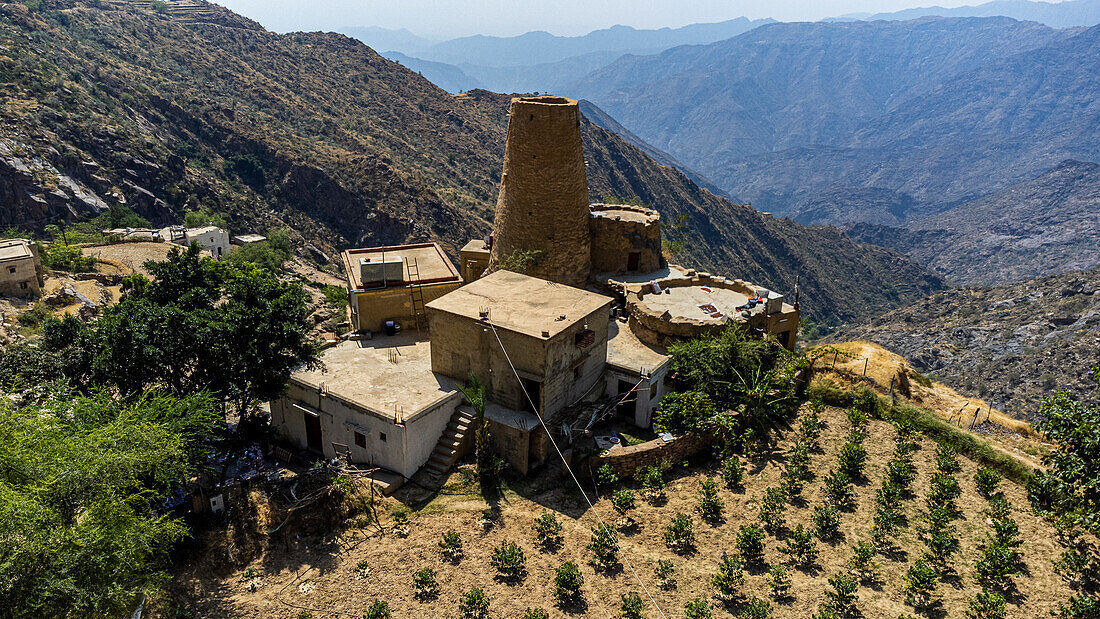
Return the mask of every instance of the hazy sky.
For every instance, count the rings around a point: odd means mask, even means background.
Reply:
[[[576,35],[618,24],[644,28],[677,27],[692,23],[721,21],[741,16],[756,18],[772,17],[782,21],[814,20],[856,12],[887,12],[911,7],[935,5],[949,7],[980,4],[981,0],[728,0],[518,0],[213,0],[259,22],[269,29],[280,32],[299,30],[333,30],[347,26],[375,26],[393,29],[406,28],[419,35],[442,39],[475,34],[510,36],[533,30],[544,30],[561,35]]]

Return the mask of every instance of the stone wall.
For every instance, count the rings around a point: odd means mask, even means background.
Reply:
[[[675,463],[706,448],[710,442],[706,436],[693,433],[688,433],[667,442],[659,438],[640,444],[614,449],[590,459],[591,470],[594,471],[605,464],[609,464],[616,474],[622,477],[632,475],[639,466],[656,466],[665,461]]]
[[[646,305],[645,296],[651,292],[650,283],[628,285],[626,293],[626,303],[629,314],[629,326],[640,340],[648,344],[664,347],[675,341],[723,331],[725,325],[709,323],[687,317],[670,315],[667,311],[659,314]],[[777,335],[782,343],[790,349],[794,347],[800,315],[799,310],[784,305],[784,311],[769,315],[762,313],[755,314],[745,323],[748,327],[758,329],[765,333]],[[755,293],[756,287],[751,283],[738,279],[731,279],[702,272],[688,271],[690,278],[670,278],[655,281],[663,288],[671,288],[693,286],[704,286],[733,290],[749,296]]]
[[[642,207],[625,205],[592,204],[590,217],[592,270],[598,273],[622,273],[631,272],[650,273],[662,268],[660,217],[656,211]],[[633,265],[631,258],[632,253],[635,257]]]
[[[579,287],[584,287],[590,272],[590,243],[588,191],[580,131],[580,114],[576,100],[559,97],[514,98],[511,103],[503,170],[494,224],[495,235],[490,260],[490,269],[495,268],[518,252],[537,252],[535,263],[526,269],[528,275]]]

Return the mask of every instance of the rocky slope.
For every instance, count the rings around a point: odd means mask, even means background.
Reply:
[[[502,162],[509,96],[480,91],[453,96],[346,36],[321,33],[273,34],[214,5],[201,5],[205,13],[180,15],[175,4],[164,14],[137,3],[52,2],[33,12],[21,4],[0,5],[0,128],[0,141],[29,171],[0,175],[3,190],[0,226],[40,227],[58,217],[93,210],[62,177],[70,177],[103,202],[124,201],[155,222],[172,221],[185,209],[202,207],[225,213],[236,230],[263,229],[272,224],[288,224],[305,241],[330,251],[346,246],[435,239],[453,253],[470,238],[483,235],[490,227]],[[807,310],[818,320],[850,320],[918,298],[943,284],[901,255],[855,243],[837,231],[768,217],[702,190],[680,172],[657,163],[629,143],[586,121],[583,128],[592,198],[612,196],[651,204],[670,219],[685,214],[688,251],[682,260],[708,269],[754,279],[789,292],[800,274]]]
[[[975,393],[997,408],[1022,419],[1034,420],[1041,397],[1065,387],[1091,402],[1100,402],[1100,391],[1091,377],[1090,368],[1100,360],[1100,268],[996,287],[971,287],[939,292],[926,299],[891,312],[837,336],[838,341],[854,339],[869,340],[905,357],[916,370],[927,374],[964,393]]]
[[[987,197],[955,207],[945,212],[907,222],[904,227],[862,224],[850,227],[848,232],[856,238],[896,249],[923,263],[952,282],[987,285],[1021,281],[1045,275],[1092,268],[1100,264],[1100,164],[1069,160],[1032,180],[1017,184]]]

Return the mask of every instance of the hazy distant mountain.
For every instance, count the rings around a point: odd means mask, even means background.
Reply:
[[[774,20],[752,20],[742,17],[718,23],[695,24],[673,29],[640,30],[627,26],[619,25],[572,37],[558,36],[542,31],[535,31],[512,37],[501,37],[478,35],[453,39],[435,44],[415,55],[430,60],[460,65],[464,63],[492,67],[509,67],[549,63],[595,52],[656,52],[678,45],[708,43],[732,37]]]
[[[473,87],[482,87],[498,92],[557,91],[585,75],[610,63],[626,53],[653,54],[678,45],[710,43],[732,37],[774,20],[749,20],[744,17],[717,23],[695,24],[673,29],[640,30],[624,25],[594,31],[582,36],[566,37],[538,31],[512,37],[499,37],[479,35],[432,43],[407,31],[357,27],[345,28],[340,32],[358,39],[407,67],[420,72],[438,85],[454,93]]]
[[[439,41],[422,37],[411,32],[407,29],[389,29],[371,26],[343,27],[340,32],[362,42],[377,51],[397,51],[407,55],[415,56]]]
[[[852,226],[850,233],[861,240],[887,246],[906,253],[952,281],[968,284],[993,285],[1021,281],[1044,275],[1100,267],[1100,164],[1069,160],[1037,177],[1011,186],[994,194],[953,208],[945,212],[911,221],[905,228],[863,224]]]
[[[589,98],[641,138],[712,179],[730,193],[764,210],[798,217],[825,191],[859,198],[859,189],[876,189],[872,199],[925,213],[978,197],[1034,175],[1065,159],[1100,160],[1100,29],[1060,30],[1005,18],[928,18],[910,22],[864,22],[767,25],[728,41],[705,46],[676,48],[652,57],[625,57],[579,82],[568,94]],[[842,205],[849,215],[867,207],[859,200]],[[811,217],[813,222],[853,220]]]
[[[450,64],[429,61],[409,56],[400,52],[393,51],[381,52],[384,57],[420,74],[440,88],[452,93],[464,92],[471,89],[484,87],[482,83],[469,75],[460,68]]]
[[[1021,0],[997,0],[975,6],[947,8],[937,6],[908,9],[890,13],[848,15],[843,17],[865,20],[907,20],[930,16],[959,17],[981,17],[1004,16],[1023,21],[1033,21],[1057,28],[1062,28],[1082,26],[1087,27],[1100,24],[1100,0],[1068,0],[1056,3]]]

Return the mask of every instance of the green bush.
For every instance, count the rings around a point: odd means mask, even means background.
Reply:
[[[821,423],[817,411],[811,407],[811,411],[800,419],[799,429],[802,440],[810,450],[817,450],[820,446],[819,442],[821,431]]]
[[[869,542],[858,542],[853,548],[853,555],[848,563],[848,567],[859,577],[861,581],[867,583],[872,582],[875,578],[875,571],[877,568],[877,563],[875,559],[877,552],[875,545]]]
[[[756,524],[740,526],[736,541],[736,546],[744,562],[750,565],[759,565],[764,563],[764,547],[765,531]]]
[[[846,415],[852,429],[861,430],[865,428],[868,422],[868,415],[865,411],[855,407],[853,407],[846,410]]]
[[[937,471],[946,475],[950,475],[961,471],[961,466],[958,461],[956,449],[945,443],[938,443],[936,449],[935,459]]]
[[[815,508],[812,516],[812,520],[815,526],[817,536],[824,541],[829,541],[839,537],[840,513],[836,507],[831,505],[824,505]]]
[[[346,287],[327,284],[322,287],[321,291],[329,305],[337,309],[342,309],[347,307],[348,303],[348,292]]]
[[[828,473],[824,479],[824,487],[826,495],[832,505],[840,509],[846,509],[854,507],[855,503],[855,493],[853,483],[849,475],[843,469],[833,469]]]
[[[618,566],[616,538],[611,529],[603,524],[599,524],[591,529],[591,541],[586,547],[592,554],[591,564],[598,569],[609,571]]]
[[[662,468],[657,466],[650,466],[643,469],[641,476],[641,482],[643,490],[643,497],[652,504],[657,504],[665,501],[665,483]]]
[[[1023,565],[1020,554],[1017,550],[997,543],[993,540],[987,537],[981,546],[981,556],[975,561],[975,580],[984,587],[989,587],[1004,590],[1008,588],[1011,583],[1011,576],[1021,574]]]
[[[783,546],[778,550],[786,555],[793,565],[804,566],[810,566],[815,562],[817,554],[816,547],[816,542],[811,531],[805,528],[802,524],[798,524],[788,535]]]
[[[527,607],[524,612],[523,619],[549,619],[549,613],[542,609]]]
[[[663,589],[670,589],[675,588],[675,567],[670,560],[659,559],[654,571],[654,575],[659,587]]]
[[[228,228],[227,220],[221,215],[208,209],[202,209],[198,210],[189,210],[184,213],[184,226],[188,228],[197,228],[212,225],[224,229]]]
[[[690,517],[682,513],[676,513],[673,518],[670,524],[666,526],[664,534],[664,539],[667,546],[675,552],[682,554],[689,552],[694,548],[695,540],[692,521]]]
[[[362,619],[390,619],[391,615],[391,612],[387,602],[375,599],[364,615]]]
[[[493,568],[497,570],[497,578],[509,582],[516,582],[523,579],[526,574],[526,562],[524,553],[517,543],[503,540],[500,545],[493,551],[490,562]]]
[[[711,619],[712,615],[712,610],[709,602],[705,599],[700,597],[689,601],[685,606],[684,613],[685,619]]]
[[[439,546],[444,559],[453,563],[458,563],[461,559],[463,555],[463,543],[458,533],[452,530],[443,533]]]
[[[583,599],[583,593],[581,589],[583,585],[583,577],[577,565],[572,562],[565,562],[556,571],[554,581],[554,595],[557,602],[561,607],[569,607],[577,604]]]
[[[1100,599],[1089,594],[1081,593],[1071,596],[1068,606],[1059,602],[1059,616],[1066,619],[1094,619],[1100,616]]]
[[[711,583],[715,590],[716,597],[727,604],[741,597],[745,579],[740,562],[737,558],[723,551],[716,573],[711,577]]]
[[[854,480],[862,478],[867,455],[866,450],[860,442],[856,442],[850,439],[843,447],[838,457],[838,464],[839,470],[845,473],[849,479]]]
[[[724,506],[724,501],[720,498],[717,484],[713,478],[708,477],[700,481],[700,488],[697,508],[703,520],[712,523],[719,522],[722,518],[722,513]]]
[[[942,506],[952,511],[955,511],[955,500],[960,496],[961,492],[958,482],[955,478],[941,472],[935,472],[931,478],[930,489],[926,501],[930,509],[935,506]]]
[[[970,619],[1004,619],[1006,610],[1006,605],[1004,595],[997,591],[984,588],[969,600],[966,616]]]
[[[911,565],[907,571],[905,591],[906,595],[906,602],[916,608],[926,608],[932,604],[932,596],[935,591],[938,580],[937,572],[924,558],[920,558]]]
[[[804,468],[795,466],[788,464],[781,474],[781,487],[784,492],[792,503],[801,498],[805,483],[806,472]]]
[[[614,509],[620,514],[624,514],[628,511],[635,509],[636,505],[636,499],[635,494],[631,489],[624,488],[615,491],[611,498],[611,502]]]
[[[544,511],[540,516],[536,518],[532,527],[535,532],[536,541],[543,549],[556,548],[561,542],[562,538],[561,536],[562,526],[553,512],[548,511]]]
[[[771,597],[777,601],[786,599],[789,595],[792,584],[792,578],[788,569],[784,565],[776,564],[769,570],[767,580]]]
[[[414,573],[413,577],[414,593],[418,599],[431,599],[438,595],[439,588],[435,570],[431,568],[424,568]]]
[[[979,467],[975,475],[975,481],[979,494],[985,498],[990,498],[997,492],[997,488],[1001,480],[1001,474],[995,470],[987,467]]]
[[[907,493],[916,476],[916,470],[912,463],[904,460],[895,460],[888,462],[886,478],[888,484],[898,487],[903,492]]]
[[[769,603],[764,600],[753,598],[743,606],[738,614],[738,619],[768,619],[771,615],[771,607]]]
[[[97,261],[94,257],[84,256],[81,248],[54,242],[40,249],[40,259],[43,266],[50,269],[76,273],[89,272],[93,270]]]
[[[598,486],[608,488],[617,484],[620,480],[609,463],[605,463],[598,468],[595,473],[595,480]]]
[[[620,616],[624,619],[642,619],[644,616],[644,605],[640,595],[632,591],[621,595]]]
[[[781,488],[771,487],[766,490],[759,509],[759,518],[767,531],[774,533],[778,531],[783,527],[785,522],[784,517],[787,501],[787,492]]]
[[[743,481],[743,466],[739,457],[734,455],[722,461],[722,472],[721,476],[728,488],[735,489],[741,486]]]
[[[858,588],[858,583],[851,575],[839,573],[828,579],[830,587],[824,592],[827,608],[840,615],[845,616],[855,615],[856,595]]]
[[[951,525],[932,526],[920,528],[920,536],[926,547],[926,555],[932,563],[941,569],[945,569],[951,556],[959,551],[959,541],[957,537],[955,527]]]
[[[460,599],[459,608],[462,619],[489,619],[489,614],[490,600],[482,589],[478,587],[473,587],[462,595]]]
[[[713,416],[717,413],[717,409],[707,394],[695,391],[670,392],[661,399],[660,408],[654,415],[653,425],[656,430],[678,434],[697,430],[703,420]]]

